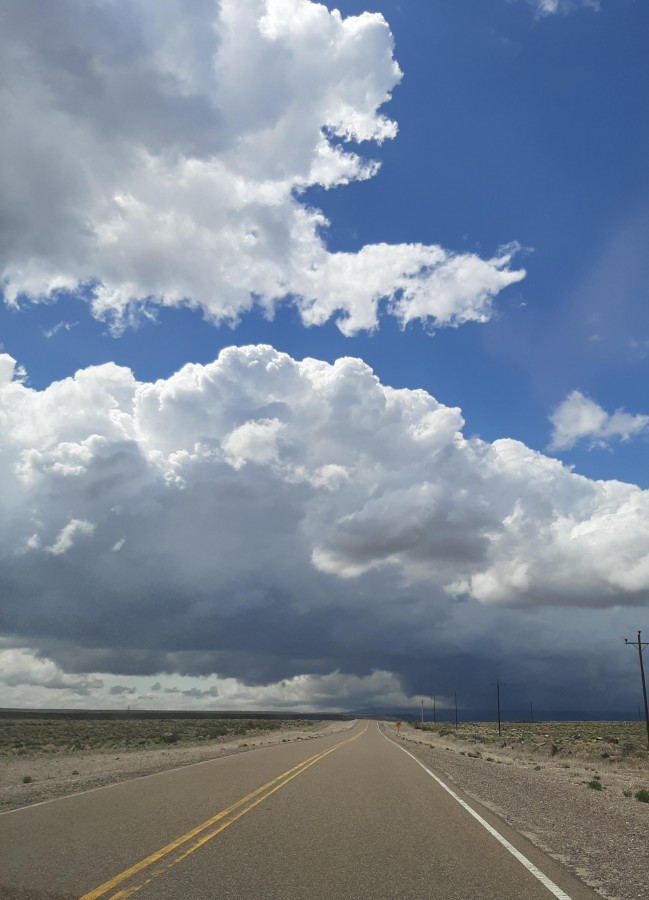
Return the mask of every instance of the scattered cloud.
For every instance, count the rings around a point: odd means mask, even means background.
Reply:
[[[113,696],[132,695],[138,693],[135,687],[123,685],[113,685],[109,690],[109,695]]]
[[[88,536],[93,534],[95,526],[91,523],[83,520],[73,519],[63,527],[52,545],[46,549],[53,555],[60,555],[65,553],[73,547],[77,536],[82,535]],[[30,541],[34,543],[34,536],[30,536],[27,543],[30,545]]]
[[[600,0],[526,0],[526,2],[536,10],[538,16],[542,17],[559,13],[566,13],[571,12],[577,9],[589,9],[595,11],[599,11],[601,7]]]
[[[79,322],[60,321],[49,329],[42,329],[42,333],[46,339],[50,339],[60,332],[63,331],[70,331],[79,325]]]
[[[381,112],[401,78],[388,25],[379,13],[346,17],[310,0],[223,0],[221,4],[199,0],[189,9],[178,0],[153,5],[142,1],[56,5],[44,16],[34,16],[21,0],[6,0],[0,12],[0,52],[13,81],[11,90],[0,93],[3,139],[0,153],[3,199],[0,284],[8,304],[55,299],[60,291],[76,291],[90,299],[93,312],[118,332],[161,305],[198,307],[209,321],[234,323],[256,303],[271,317],[278,303],[293,301],[306,325],[319,325],[333,318],[345,335],[376,328],[382,311],[404,324],[419,319],[429,328],[487,321],[498,292],[524,278],[524,270],[512,268],[512,247],[486,259],[421,243],[364,245],[357,253],[329,252],[326,245],[327,220],[303,195],[309,186],[332,188],[375,176],[380,163],[362,157],[352,146],[394,139],[398,126]],[[61,322],[47,336],[71,324]],[[51,134],[66,136],[52,145]]]
[[[375,672],[391,673],[403,696],[422,690],[433,668],[462,682],[506,658],[547,690],[566,675],[565,663],[552,675],[563,640],[575,685],[592,686],[591,672],[572,648],[576,631],[588,636],[588,655],[645,605],[649,583],[649,494],[633,485],[589,480],[516,441],[466,439],[460,410],[444,406],[423,390],[396,390],[382,385],[364,362],[346,357],[332,365],[311,358],[299,362],[267,346],[228,348],[210,365],[187,365],[169,379],[139,383],[129,369],[110,364],[88,368],[40,392],[12,379],[13,362],[0,356],[0,412],[4,438],[0,451],[0,566],[3,597],[2,632],[75,677],[159,678],[161,686],[204,691],[213,684],[166,685],[162,678],[218,676],[218,703],[228,700],[221,683],[230,679],[246,694],[279,702],[278,687],[264,694],[263,685],[309,684],[314,703],[325,678],[368,679]]]
[[[593,400],[575,389],[557,406],[550,417],[553,428],[550,450],[570,449],[580,441],[586,441],[590,447],[605,447],[615,440],[627,441],[649,429],[649,416],[637,414],[633,415],[621,409],[609,414]]]
[[[20,686],[33,686],[55,692],[59,691],[81,697],[85,697],[103,687],[103,682],[95,677],[77,674],[72,675],[65,672],[51,659],[40,658],[27,648],[11,648],[0,650],[0,681],[9,688]]]

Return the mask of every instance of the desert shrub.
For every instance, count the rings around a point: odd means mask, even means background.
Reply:
[[[27,784],[32,782],[32,777],[28,775],[25,775],[22,780],[23,784]]]
[[[623,796],[628,798],[632,796],[632,791],[630,790],[623,790]]]
[[[600,780],[598,778],[594,778],[586,783],[589,788],[598,791],[604,790]]]
[[[640,802],[649,803],[649,790],[645,789],[639,789],[635,794],[635,798]]]

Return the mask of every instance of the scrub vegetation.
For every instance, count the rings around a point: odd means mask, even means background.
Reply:
[[[635,722],[620,722],[581,721],[577,722],[503,722],[500,735],[494,722],[458,723],[458,727],[449,722],[433,723],[411,722],[413,729],[442,738],[464,757],[505,764],[531,765],[532,771],[541,772],[549,767],[589,773],[580,783],[597,792],[606,791],[615,779],[627,779],[623,787],[616,785],[615,790],[620,790],[625,798],[633,797],[640,802],[649,802],[649,790],[641,785],[645,777],[649,778],[649,754],[647,750],[645,724]]]
[[[647,759],[645,723],[629,722],[574,721],[570,722],[503,722],[500,736],[495,722],[459,723],[457,729],[453,722],[429,723],[412,722],[414,728],[453,738],[487,751],[503,749],[515,754],[551,757],[556,763],[585,762],[595,762],[600,765],[613,766],[629,761]]]
[[[304,729],[313,726],[312,720],[302,720],[222,718],[114,718],[42,718],[0,719],[0,757],[27,756],[75,752],[140,750],[168,745],[192,745],[216,741],[241,738],[277,730]]]

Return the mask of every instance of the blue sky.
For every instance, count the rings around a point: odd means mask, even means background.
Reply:
[[[647,443],[649,174],[649,121],[645,113],[647,6],[639,0],[552,3],[532,0],[394,0],[338,3],[342,19],[306,0],[277,4],[248,0],[237,11],[201,1],[189,15],[171,1],[155,13],[138,3],[128,13],[131,29],[94,2],[80,15],[71,3],[50,14],[51,38],[14,2],[2,13],[13,91],[4,97],[8,139],[0,172],[8,198],[0,225],[4,295],[0,310],[0,349],[15,360],[23,394],[9,393],[10,423],[51,415],[54,424],[10,447],[5,472],[24,480],[15,507],[33,505],[30,523],[10,513],[4,553],[14,561],[24,548],[42,557],[43,578],[71,578],[51,566],[65,563],[101,581],[90,544],[106,529],[121,554],[131,522],[155,483],[174,484],[178,456],[136,495],[99,509],[66,481],[55,506],[35,475],[24,476],[25,460],[63,458],[98,434],[116,441],[89,413],[85,426],[75,416],[106,389],[107,370],[92,370],[93,390],[74,399],[50,385],[108,362],[128,369],[139,383],[169,380],[188,362],[208,366],[227,347],[266,344],[295,361],[357,358],[371,367],[382,386],[426,392],[454,413],[454,427],[475,444],[471,466],[448,473],[422,456],[418,473],[406,475],[410,458],[374,461],[386,475],[362,480],[334,512],[279,490],[277,469],[300,455],[280,442],[288,421],[249,411],[293,406],[290,391],[250,384],[248,400],[223,399],[231,425],[217,440],[234,479],[252,471],[247,489],[272,476],[280,522],[308,537],[298,579],[318,595],[329,578],[335,600],[312,613],[326,639],[301,658],[295,644],[269,656],[243,641],[238,665],[225,645],[209,663],[178,662],[180,652],[203,652],[190,634],[182,651],[161,634],[128,665],[114,634],[102,651],[103,605],[74,640],[8,615],[5,652],[37,669],[15,701],[63,699],[62,689],[99,704],[113,677],[150,677],[189,678],[232,678],[237,702],[280,702],[273,686],[288,678],[307,678],[291,703],[307,703],[319,692],[308,679],[331,679],[320,703],[380,702],[424,692],[430,675],[389,656],[352,663],[358,648],[331,625],[372,593],[376,572],[387,572],[398,600],[419,609],[430,589],[440,622],[456,615],[446,603],[470,605],[495,646],[509,632],[518,642],[536,616],[540,634],[583,628],[582,609],[597,608],[594,646],[599,652],[616,615],[621,629],[646,617],[647,561]],[[554,498],[551,513],[514,487],[510,470],[500,487],[484,488],[481,511],[457,500],[474,489],[481,448],[512,439],[537,452]],[[395,518],[420,519],[422,530],[442,527],[429,519],[448,485],[457,485],[440,521],[476,536],[472,553],[391,531]],[[522,507],[527,529],[595,537],[575,562],[574,541],[542,558],[511,525]],[[346,434],[354,419],[318,444],[318,473],[361,451]],[[295,562],[287,557],[286,568],[248,584],[281,624],[284,578]],[[168,444],[145,432],[149,418],[126,430],[148,465]],[[132,563],[144,573],[171,533],[135,550]],[[580,583],[592,553],[612,558],[597,584]],[[513,541],[480,569],[484,547],[502,527]],[[397,612],[385,599],[373,611],[379,643]],[[78,686],[53,687],[42,672],[43,659]],[[19,564],[8,578],[14,604],[23,594],[25,573]],[[182,436],[188,413],[178,414],[176,453],[198,446]],[[550,564],[565,572],[565,584],[544,583],[539,573]],[[441,627],[429,638],[442,659],[446,652]],[[601,479],[629,483],[621,492],[591,484]],[[290,421],[310,421],[308,408],[295,406]],[[191,391],[168,382],[167,394],[187,398]],[[179,610],[188,582],[164,608]],[[328,137],[326,158],[312,142],[319,133]],[[319,40],[330,27],[332,57]],[[222,477],[216,470],[200,476],[216,486]],[[125,438],[109,455],[116,468]],[[222,587],[224,597],[237,581],[233,573]],[[513,498],[501,508],[491,491]],[[379,170],[364,170],[366,159],[380,161]],[[56,610],[63,587],[47,601]],[[589,479],[578,488],[569,471]],[[140,590],[154,590],[143,573]],[[457,552],[457,572],[446,571]]]
[[[610,412],[619,407],[642,414],[649,355],[649,319],[646,310],[647,259],[649,122],[642,112],[641,87],[647,74],[644,41],[649,14],[644,5],[632,0],[604,4],[595,15],[590,8],[536,18],[526,3],[453,2],[377,3],[370,9],[382,12],[390,26],[404,77],[388,106],[399,127],[398,138],[371,152],[384,163],[377,177],[336,189],[311,188],[305,199],[324,210],[331,223],[326,240],[332,250],[354,250],[369,242],[421,241],[490,255],[508,241],[519,241],[527,279],[504,293],[489,324],[437,332],[432,340],[418,322],[402,330],[384,319],[378,332],[344,339],[333,325],[305,330],[294,312],[280,309],[270,324],[261,314],[244,315],[237,328],[214,327],[184,310],[165,311],[114,340],[75,295],[15,313],[2,308],[3,347],[26,367],[32,385],[42,387],[85,366],[111,360],[130,366],[141,379],[166,377],[187,361],[209,361],[224,345],[268,342],[298,358],[311,355],[331,361],[342,355],[357,355],[367,361],[387,385],[426,389],[445,403],[462,407],[469,431],[490,440],[511,435],[542,451],[549,441],[549,413],[574,388],[588,394]],[[590,477],[617,478],[648,486],[644,439],[629,445],[590,449],[587,444],[567,454],[566,461]],[[343,15],[361,14],[367,3],[339,3]],[[64,321],[75,326],[48,339],[44,333]]]

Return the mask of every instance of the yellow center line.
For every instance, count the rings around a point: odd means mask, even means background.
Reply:
[[[121,900],[131,895],[160,874],[191,854],[262,802],[314,764],[344,745],[359,738],[367,730],[367,726],[357,734],[324,751],[318,753],[288,770],[229,806],[212,817],[96,888],[82,896],[79,900],[96,900],[134,876],[167,857],[179,848],[183,848],[182,852],[155,871],[145,880],[131,887],[127,887],[111,896],[110,900]],[[188,848],[182,846],[200,835],[199,839]],[[206,831],[219,822],[219,826],[205,834]]]

